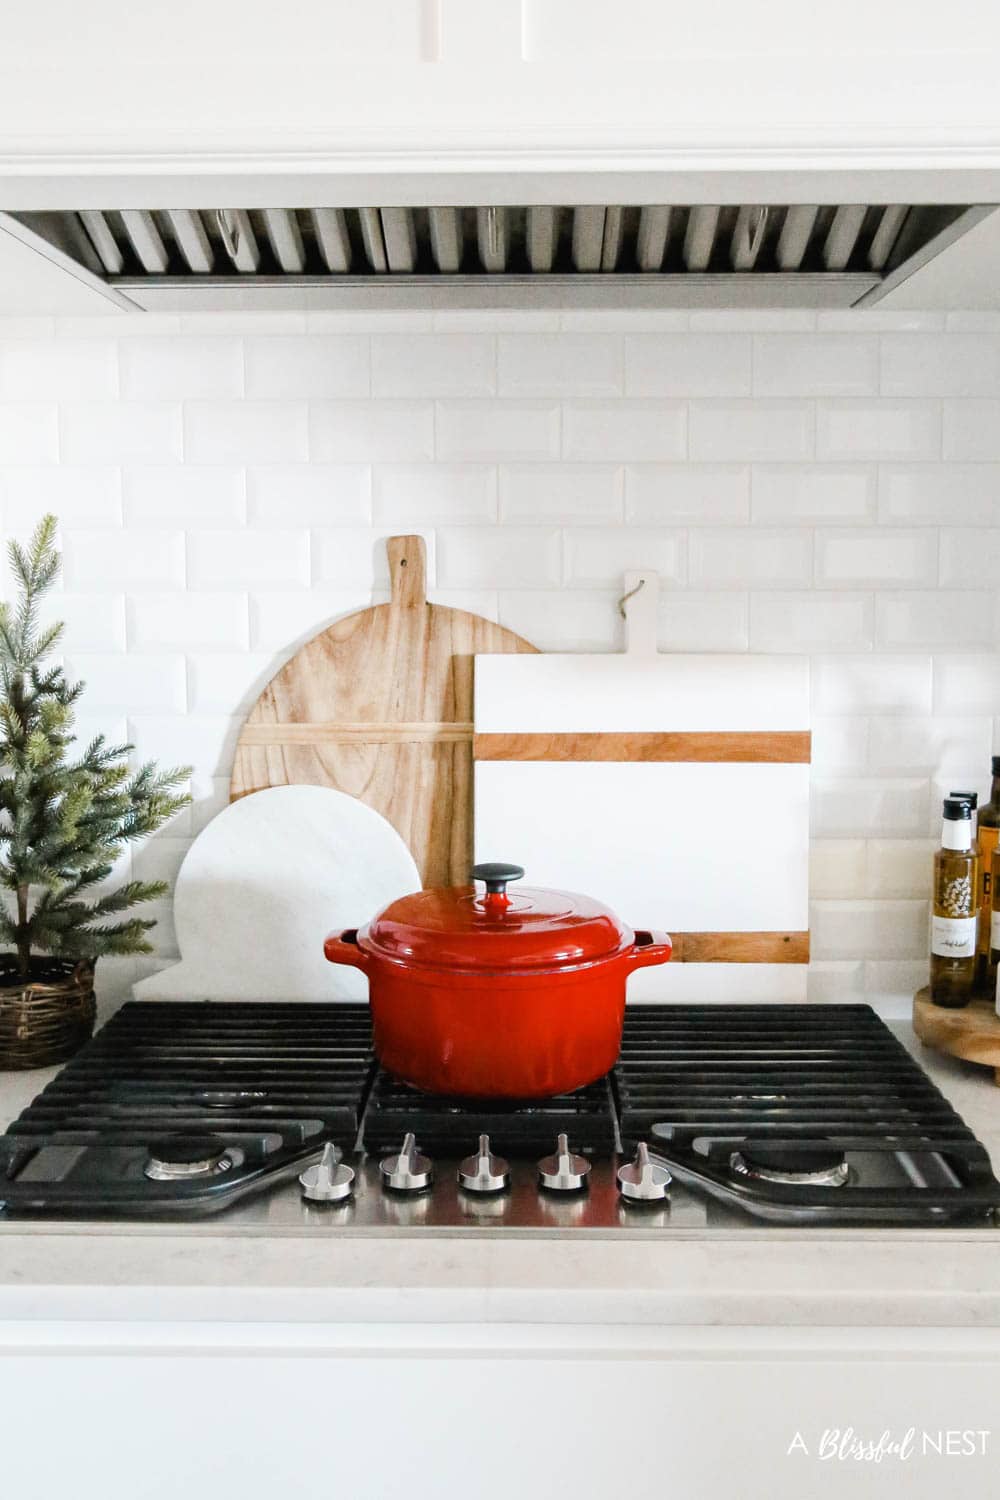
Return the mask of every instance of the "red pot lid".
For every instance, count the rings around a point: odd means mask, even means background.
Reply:
[[[402,964],[480,972],[565,968],[609,959],[631,945],[635,936],[609,909],[591,898],[567,892],[527,887],[508,892],[505,886],[523,875],[521,867],[508,865],[477,865],[471,873],[484,884],[426,890],[400,898],[388,906],[359,933],[359,945],[374,956]]]

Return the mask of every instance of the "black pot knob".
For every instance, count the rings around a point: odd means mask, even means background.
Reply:
[[[473,880],[484,881],[488,894],[505,894],[508,882],[518,880],[524,877],[524,868],[514,864],[487,862],[474,865],[471,872]]]

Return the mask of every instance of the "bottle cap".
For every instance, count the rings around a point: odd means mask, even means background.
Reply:
[[[991,760],[992,775],[995,777],[1000,777],[1000,755],[994,755]]]
[[[978,806],[978,793],[974,791],[965,791],[953,790],[948,793],[949,798],[958,799],[967,802],[974,811]]]
[[[945,820],[958,821],[965,819],[971,820],[972,809],[970,803],[958,796],[948,796],[943,803],[943,816]]]

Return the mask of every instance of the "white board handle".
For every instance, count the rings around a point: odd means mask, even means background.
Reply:
[[[644,657],[657,654],[657,622],[659,598],[659,576],[655,570],[627,571],[624,576],[625,592],[622,601],[622,608],[625,618],[625,653],[632,656]]]

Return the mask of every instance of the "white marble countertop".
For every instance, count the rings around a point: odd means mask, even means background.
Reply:
[[[0,1319],[40,1327],[60,1321],[264,1323],[490,1323],[604,1325],[940,1327],[1000,1331],[1000,1229],[746,1229],[731,1237],[688,1235],[671,1239],[591,1238],[572,1233],[529,1239],[501,1235],[471,1239],[421,1231],[363,1238],[325,1234],[239,1235],[219,1220],[191,1227],[14,1221],[0,1225]],[[1000,1165],[1000,1095],[991,1071],[921,1049],[907,1023],[895,1023],[898,1032]],[[15,1115],[52,1074],[0,1075],[0,1126]]]

